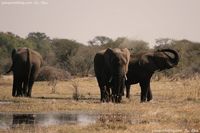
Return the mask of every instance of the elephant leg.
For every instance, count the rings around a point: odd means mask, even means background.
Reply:
[[[147,97],[147,101],[149,101],[153,99],[152,92],[150,86],[148,88]]]
[[[106,86],[106,102],[110,102],[111,97],[111,93],[110,88],[109,86]]]
[[[32,89],[33,83],[34,85],[34,80],[30,80],[28,86],[28,91],[25,95],[28,97],[31,97]]]
[[[31,97],[32,89],[34,82],[38,75],[39,71],[39,67],[35,66],[31,66],[31,70],[29,79],[28,82],[29,80],[28,85],[28,89],[27,96],[30,97]]]
[[[120,90],[117,90],[117,101],[116,99],[117,103],[120,103],[122,99],[122,96],[124,96],[124,89],[126,85],[125,83],[125,81],[126,83],[125,78],[122,78],[119,83],[119,88],[118,89]]]
[[[100,101],[103,102],[104,102],[105,98],[104,100],[105,96],[105,87],[101,77],[96,77],[98,82],[98,84],[100,91]]]
[[[99,86],[100,90],[101,99],[100,100],[101,102],[105,102],[106,99],[105,98],[106,93],[105,88],[105,86]]]
[[[122,99],[122,97],[120,93],[118,92],[117,91],[115,88],[112,88],[112,97],[111,95],[112,99],[112,102],[115,103],[120,103]]]
[[[146,79],[144,80],[142,81],[144,82],[140,82],[141,92],[141,102],[146,102],[148,94],[149,92],[149,97],[151,92],[150,89],[150,79]]]
[[[114,76],[113,77],[113,81],[111,89],[112,87],[112,102],[116,103],[120,103],[122,99],[122,97],[123,93],[122,95],[123,87],[123,79],[120,79],[122,78],[118,75]]]
[[[36,77],[35,71],[34,67],[32,67],[29,79],[28,85],[28,89],[26,93],[28,93],[26,95],[27,97],[31,97],[32,89],[34,82],[34,81]]]
[[[112,99],[112,102],[115,103],[120,103],[122,99],[121,93],[120,96],[115,89],[112,89],[112,97],[111,95]]]
[[[126,98],[130,99],[130,88],[131,86],[130,85],[126,85]]]
[[[122,83],[120,91],[120,96],[124,96],[124,91],[125,85],[125,81],[126,80],[122,81]]]
[[[116,92],[115,88],[112,87],[111,89],[112,91],[112,96],[111,94],[112,102],[115,103],[116,101]]]
[[[26,97],[27,96],[28,88],[28,81],[26,79],[23,83],[23,88],[22,95]]]
[[[141,92],[141,102],[146,102],[148,90],[148,86],[146,82],[140,82]]]
[[[14,76],[13,82],[12,95],[14,97],[18,96],[17,95],[17,88],[18,87],[17,83],[18,85],[17,81],[18,82],[16,78]]]
[[[22,96],[23,92],[23,91],[22,87],[23,89],[22,84],[23,83],[22,80],[18,80],[17,83],[17,96]]]

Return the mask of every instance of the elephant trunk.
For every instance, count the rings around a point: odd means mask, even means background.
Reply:
[[[159,51],[162,52],[169,58],[169,61],[167,62],[170,68],[171,68],[177,65],[179,61],[180,58],[178,53],[174,50],[170,49],[163,49]],[[174,54],[174,58],[173,58],[164,52],[168,52]]]
[[[119,73],[114,74],[113,76],[112,83],[113,83],[112,90],[112,98],[113,102],[119,103],[119,101],[120,103],[122,98],[123,92],[123,90],[125,86],[125,75],[119,72]]]

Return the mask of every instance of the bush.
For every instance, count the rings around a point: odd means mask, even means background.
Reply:
[[[71,74],[70,73],[65,71],[61,69],[56,68],[49,66],[45,66],[41,68],[39,74],[37,78],[37,81],[45,81],[60,80],[67,80],[71,78]]]

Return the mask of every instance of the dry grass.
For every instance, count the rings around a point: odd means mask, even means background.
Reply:
[[[142,132],[146,133],[151,132],[178,132],[191,131],[200,132],[200,91],[199,78],[187,80],[169,81],[170,80],[154,81],[153,80],[151,85],[154,97],[152,102],[148,103],[140,103],[139,99],[140,91],[139,86],[137,85],[132,86],[131,93],[131,101],[124,98],[121,104],[105,103],[99,103],[99,89],[95,78],[92,77],[75,79],[68,81],[59,81],[56,86],[56,93],[52,95],[51,89],[47,84],[49,82],[36,82],[33,88],[32,98],[13,98],[11,95],[12,81],[12,77],[4,77],[0,79],[0,101],[9,101],[12,103],[6,104],[2,104],[0,108],[0,112],[58,112],[56,111],[65,112],[74,111],[93,112],[97,112],[105,114],[111,113],[116,114],[127,114],[132,119],[132,123],[126,122],[126,117],[122,116],[124,118],[116,117],[104,117],[102,118],[94,124],[86,126],[68,125],[61,125],[45,127],[38,127],[40,126],[30,127],[24,124],[18,128],[5,130],[0,129],[0,132],[12,132],[16,133],[27,132],[35,132],[39,133],[48,132],[57,132],[61,133],[70,132],[74,133],[83,132],[83,133],[90,132],[106,132],[104,133],[121,132],[129,133],[136,132]],[[77,83],[79,95],[79,100],[77,101],[73,99],[74,89],[74,83]]]

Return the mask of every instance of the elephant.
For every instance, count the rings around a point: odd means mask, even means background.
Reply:
[[[100,90],[101,97],[100,101],[103,102],[109,102],[112,98],[112,101],[117,103],[121,102],[122,96],[124,92],[126,76],[126,74],[128,71],[128,66],[130,57],[130,53],[128,49],[126,48],[122,49],[118,48],[110,49],[112,48],[107,48],[107,49],[97,52],[94,58],[94,68],[95,74]],[[112,93],[111,95],[110,89],[111,89]]]
[[[31,97],[32,87],[37,76],[38,76],[39,70],[42,64],[43,60],[41,55],[37,52],[28,48],[20,48],[16,49],[13,49],[12,52],[12,65],[8,71],[5,73],[10,73],[8,72],[13,71],[13,81],[12,96],[17,97],[15,96],[20,96]]]
[[[138,53],[136,54],[131,54],[130,56],[130,60],[128,68],[127,78],[126,85],[126,97],[129,98],[130,98],[130,87],[132,84],[136,84],[138,83],[140,84],[141,92],[141,102],[144,102],[152,100],[153,97],[152,94],[150,86],[150,82],[151,78],[155,71],[161,71],[167,69],[173,68],[174,67],[178,64],[179,60],[179,54],[175,50],[169,49],[163,49],[161,50],[151,51]]]

